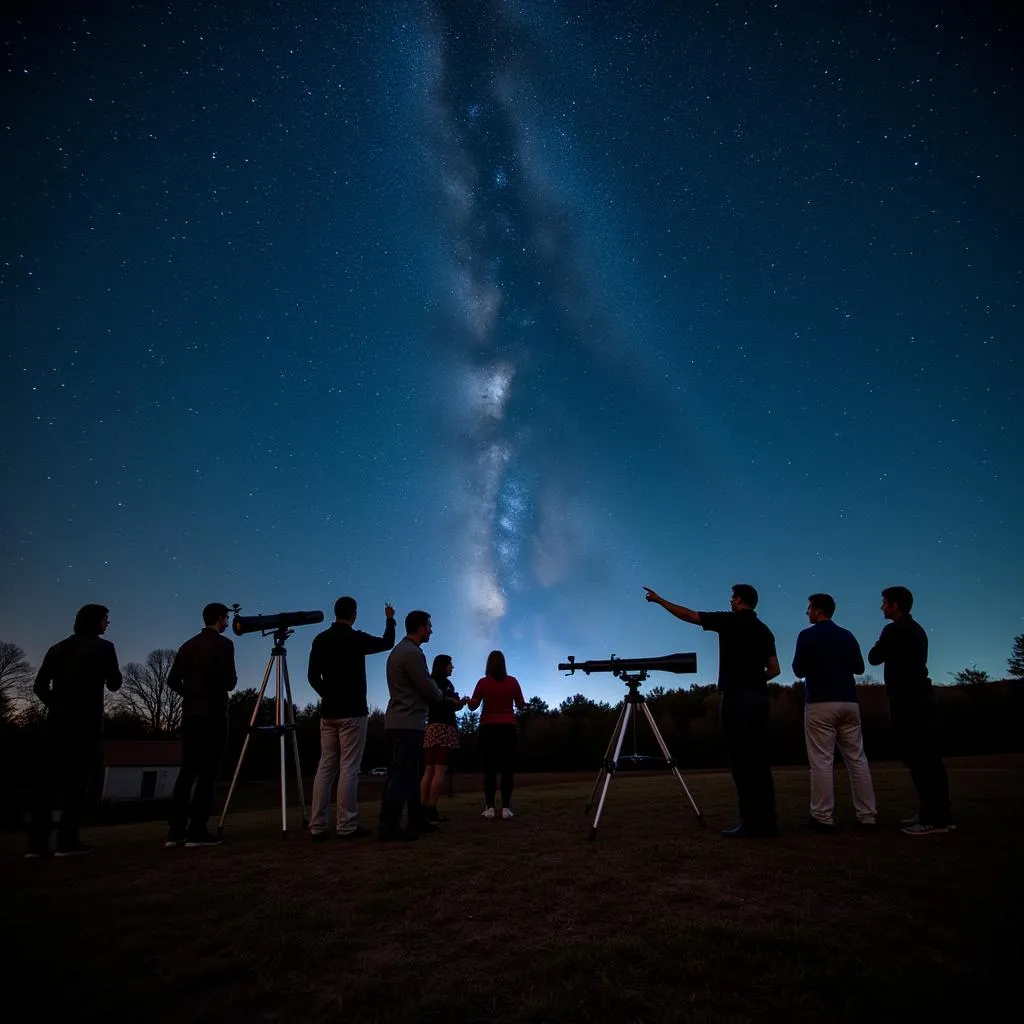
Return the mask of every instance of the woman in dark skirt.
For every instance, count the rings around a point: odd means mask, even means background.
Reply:
[[[456,714],[464,705],[450,680],[454,663],[449,655],[439,654],[433,660],[431,675],[444,696],[442,701],[430,704],[428,712],[428,722],[423,741],[425,760],[425,770],[421,780],[420,797],[427,820],[435,822],[447,820],[438,813],[437,805],[451,755],[459,746]]]

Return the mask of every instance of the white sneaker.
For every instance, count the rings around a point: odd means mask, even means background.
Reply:
[[[482,817],[489,819],[495,819],[495,809],[492,807],[487,807],[482,813]]]
[[[502,818],[506,820],[513,818],[513,813],[510,808],[504,807],[502,810]]]

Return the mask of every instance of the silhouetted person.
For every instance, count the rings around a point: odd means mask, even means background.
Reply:
[[[438,801],[452,754],[460,746],[456,714],[466,703],[458,696],[450,679],[454,666],[450,655],[438,653],[433,660],[430,674],[445,697],[442,701],[429,703],[427,725],[423,740],[425,767],[420,783],[420,799],[427,820],[438,822],[448,820],[438,810]]]
[[[182,764],[173,792],[167,847],[192,847],[217,845],[221,841],[208,831],[208,821],[213,801],[215,783],[226,744],[228,732],[228,694],[237,684],[233,642],[222,635],[227,628],[229,609],[223,603],[210,603],[203,610],[204,629],[181,646],[176,655],[167,681],[170,689],[182,696]]]
[[[804,715],[805,737],[810,770],[810,816],[808,824],[812,829],[830,833],[835,831],[835,802],[833,768],[835,746],[839,745],[850,782],[853,803],[858,823],[867,828],[875,826],[876,804],[869,765],[864,753],[855,675],[864,672],[864,662],[858,642],[852,633],[834,623],[835,601],[829,594],[817,593],[809,596],[806,614],[812,624],[798,635],[792,667],[796,676],[804,680],[805,708]]]
[[[934,690],[927,670],[928,640],[926,632],[912,617],[913,595],[909,589],[897,586],[883,589],[881,609],[889,624],[885,626],[875,646],[869,651],[868,660],[871,665],[884,664],[884,680],[893,730],[919,797],[919,814],[903,820],[905,834],[917,836],[948,832],[954,828],[951,818],[948,779],[939,751]]]
[[[313,788],[310,829],[313,842],[329,839],[328,807],[332,785],[338,780],[336,830],[340,838],[353,839],[369,835],[369,831],[358,822],[358,781],[367,734],[368,714],[365,656],[389,650],[394,646],[396,625],[393,606],[385,605],[386,624],[383,636],[377,637],[352,628],[358,613],[355,598],[344,596],[335,601],[335,622],[313,639],[308,664],[308,681],[320,698],[320,730],[321,754]]]
[[[419,770],[429,702],[442,701],[443,695],[428,671],[421,645],[429,640],[433,629],[430,616],[426,611],[414,610],[405,617],[406,636],[394,648],[389,656],[386,669],[389,700],[385,715],[385,735],[389,743],[390,761],[381,801],[378,837],[385,841],[417,838],[417,833],[435,831],[439,826],[427,820],[419,798]],[[402,812],[408,806],[408,828],[403,830],[400,823]]]
[[[60,857],[91,853],[93,848],[79,844],[79,826],[81,806],[89,777],[94,766],[102,735],[104,690],[117,691],[123,682],[114,645],[101,637],[109,626],[109,610],[101,604],[87,604],[77,614],[72,635],[48,649],[35,681],[33,691],[47,708],[45,742],[37,774],[27,858],[47,856],[55,790],[59,792],[60,820],[57,833],[56,855]]]
[[[722,836],[740,838],[774,836],[777,832],[774,788],[768,746],[768,727],[771,706],[767,682],[781,673],[772,631],[756,616],[757,590],[748,584],[733,585],[729,612],[699,612],[666,601],[646,586],[646,600],[659,604],[676,617],[719,634],[719,670],[718,687],[722,694],[720,711],[721,723],[739,804],[740,824],[722,832]]]
[[[485,675],[478,682],[466,706],[472,711],[483,703],[479,727],[479,743],[483,761],[485,808],[481,816],[490,819],[495,818],[495,799],[498,776],[501,782],[502,818],[507,819],[514,817],[510,805],[513,788],[513,777],[517,738],[515,708],[522,709],[525,703],[519,683],[515,677],[508,675],[503,652],[496,650],[490,653],[486,662]]]

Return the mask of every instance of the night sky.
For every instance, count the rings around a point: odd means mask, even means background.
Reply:
[[[992,3],[501,1],[33,4],[3,21],[0,271],[2,501],[0,638],[20,644],[36,665],[86,602],[106,603],[122,665],[194,634],[207,601],[241,602],[244,614],[331,607],[342,593],[360,601],[359,627],[380,633],[385,603],[431,611],[436,631],[425,653],[451,653],[458,689],[469,692],[491,647],[502,647],[526,694],[555,702],[577,691],[616,701],[623,686],[609,675],[561,677],[561,660],[698,652],[697,676],[653,675],[650,686],[715,680],[717,641],[643,601],[643,584],[696,609],[727,609],[732,583],[754,583],[787,680],[808,593],[827,590],[866,650],[881,629],[880,588],[909,585],[930,638],[933,680],[974,664],[999,679],[1022,619],[1020,396],[1023,254],[1020,22]],[[271,642],[252,635],[235,639],[241,686],[258,686]],[[304,677],[313,625],[288,644],[296,702],[314,699]],[[384,656],[369,659],[370,703],[385,703]]]

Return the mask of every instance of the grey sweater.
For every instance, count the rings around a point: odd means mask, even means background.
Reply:
[[[403,729],[425,731],[429,703],[443,700],[443,695],[428,671],[425,657],[419,645],[405,636],[392,650],[387,661],[386,671],[389,699],[385,716],[385,729]]]

